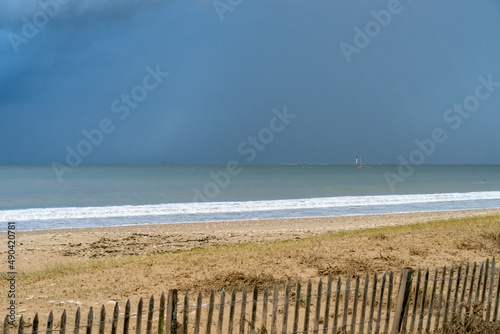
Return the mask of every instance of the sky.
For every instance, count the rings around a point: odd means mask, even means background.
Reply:
[[[303,0],[169,0],[1,0],[0,6],[0,164],[84,164],[225,163],[232,160],[250,163],[352,163],[359,154],[366,163],[456,163],[499,164],[500,84],[500,3],[495,0],[391,1]]]

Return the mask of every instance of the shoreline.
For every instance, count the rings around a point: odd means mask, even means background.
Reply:
[[[333,232],[368,229],[389,226],[404,225],[439,220],[492,215],[500,215],[500,208],[468,210],[420,212],[393,214],[306,218],[209,222],[120,226],[108,227],[28,231],[16,231],[17,252],[20,258],[17,264],[20,271],[36,271],[52,265],[63,265],[69,263],[84,263],[94,259],[101,259],[169,252],[212,246],[253,243],[263,243],[286,240],[301,239]],[[5,263],[0,263],[0,270],[4,270]]]
[[[357,222],[363,218],[370,221],[376,218],[386,217],[390,220],[401,218],[405,220],[415,218],[414,222],[418,222],[422,219],[428,220],[459,218],[480,215],[489,215],[500,214],[500,206],[499,208],[446,210],[424,211],[395,213],[373,214],[360,214],[336,216],[302,217],[258,219],[211,221],[206,222],[200,221],[173,223],[163,223],[123,225],[99,227],[88,227],[64,228],[37,230],[18,230],[15,232],[27,235],[39,235],[59,233],[71,233],[108,232],[117,233],[127,230],[147,231],[151,232],[152,229],[159,229],[167,232],[170,230],[175,233],[184,232],[186,227],[189,231],[195,226],[201,227],[201,231],[208,230],[217,227],[225,229],[232,226],[238,230],[249,225],[254,224],[259,227],[263,227],[271,222],[281,225],[301,223],[324,223],[327,219],[332,223],[336,223],[341,220],[343,224],[347,220],[350,225],[353,220]],[[393,224],[383,224],[374,226],[365,226],[356,224],[354,229],[363,228],[389,226]],[[348,230],[353,228],[339,227],[332,228],[332,231]],[[410,224],[414,221],[401,223],[404,224]],[[1,235],[7,232],[0,232]]]

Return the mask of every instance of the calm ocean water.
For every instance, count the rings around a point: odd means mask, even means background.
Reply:
[[[352,166],[324,165],[286,165],[242,166],[238,175],[229,175],[224,166],[166,166],[162,165],[146,166],[80,166],[65,176],[64,182],[59,182],[50,166],[9,166],[0,166],[0,221],[16,221],[19,230],[31,230],[142,224],[295,217],[335,216],[363,214],[409,212],[500,207],[500,165],[443,165],[421,166],[393,188],[388,185],[385,174],[390,172],[398,175],[398,165],[372,166],[364,170]],[[0,231],[6,231],[6,224],[2,224]]]

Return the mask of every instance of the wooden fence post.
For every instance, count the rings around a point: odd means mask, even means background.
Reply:
[[[493,258],[491,264],[491,268],[490,281],[488,298],[487,302],[486,315],[486,322],[490,322],[491,307],[493,300],[492,298],[493,294],[494,285],[495,273],[495,258]],[[497,296],[497,300],[499,298],[498,294]]]
[[[290,283],[288,280],[285,286],[285,293],[283,311],[282,331],[283,334],[286,334],[288,330],[287,327],[288,321],[289,303],[290,287]]]
[[[53,313],[54,312],[50,311],[47,322],[47,326],[46,333],[48,334],[52,334],[53,326]]]
[[[208,334],[212,333],[211,332],[212,322],[214,308],[215,300],[215,295],[213,289],[210,294],[209,300],[208,311],[206,327],[205,333]]]
[[[152,328],[153,319],[154,307],[154,297],[155,296],[151,295],[149,304],[147,320],[146,334],[151,334]],[[102,333],[98,333],[100,334],[104,334],[104,332]]]
[[[136,334],[141,334],[142,317],[143,301],[142,296],[139,300],[137,308],[136,323]],[[86,333],[89,334],[91,333]]]
[[[170,330],[171,334],[176,334],[177,332],[177,316],[178,296],[178,290],[173,288],[172,293],[172,305],[171,322],[171,326]],[[168,327],[167,330],[169,330]]]
[[[297,281],[296,289],[295,302],[294,317],[293,324],[293,328],[292,333],[295,334],[297,333],[298,329],[299,318],[300,304],[300,299],[301,285],[300,281]]]
[[[278,284],[277,281],[274,285],[273,297],[272,314],[271,325],[271,329],[270,333],[273,334],[277,334],[277,323],[278,305],[279,299],[278,301],[279,295]]]
[[[39,320],[38,317],[38,313],[36,313],[33,321],[32,328],[32,334],[36,334],[38,331]]]
[[[63,314],[61,317],[61,320],[60,333],[65,334],[66,315],[66,311],[64,309]],[[24,334],[24,319],[22,314],[19,323],[18,334]]]
[[[244,334],[245,332],[245,324],[246,314],[247,294],[247,286],[244,286],[243,288],[242,295],[241,308],[239,326],[239,334]]]
[[[74,329],[73,334],[79,334],[80,322],[81,313],[80,312],[80,307],[78,307],[76,312],[75,314]],[[124,334],[128,334],[126,333],[124,332]]]
[[[90,334],[92,333],[93,321],[93,309],[94,308],[90,307],[87,318],[86,334]]]
[[[8,334],[9,332],[8,324],[9,318],[7,314],[4,319],[3,328],[3,334]]]
[[[318,334],[319,332],[319,325],[320,311],[321,305],[322,285],[322,280],[320,279],[319,283],[318,281],[317,294],[316,306],[313,331],[314,334]],[[286,334],[285,330],[283,333]]]
[[[100,334],[104,334],[105,330],[105,321],[106,313],[104,305],[102,305],[101,308],[100,315],[99,328],[98,333]]]
[[[496,299],[493,314],[492,320],[493,322],[497,321],[497,316],[499,307],[500,299],[500,269],[498,273],[498,278],[496,294]]]
[[[160,299],[159,313],[158,324],[158,334],[163,334],[164,330],[165,318],[165,303],[166,301],[164,292],[162,292]]]
[[[257,311],[258,293],[258,289],[257,285],[255,285],[253,290],[252,303],[252,309],[250,327],[250,333],[252,334],[255,332],[255,328],[257,315]]]
[[[113,317],[111,329],[111,334],[116,334],[117,332],[118,324],[119,312],[119,308],[118,303],[115,303],[113,314]],[[59,334],[63,334],[65,333],[61,333]]]
[[[129,298],[126,303],[125,311],[124,316],[123,330],[123,334],[128,334],[129,331],[130,315],[131,306]],[[75,322],[76,324],[76,319]],[[76,325],[75,327],[77,327]],[[77,334],[76,332],[75,334]]]
[[[184,297],[183,314],[183,334],[187,334],[188,330],[188,326],[189,308],[189,294],[187,291]]]
[[[172,333],[172,329],[177,326],[176,320],[177,318],[177,291],[176,289],[172,289],[168,291],[167,299],[166,318],[166,322],[165,326],[166,332],[168,334]],[[174,320],[175,318],[175,322],[174,324]],[[200,303],[201,305],[201,300]]]
[[[369,276],[367,272],[364,283],[363,294],[361,310],[361,315],[359,328],[359,332],[362,333],[364,332],[365,315],[366,309],[366,305],[368,293],[369,283]]]
[[[223,323],[224,311],[225,295],[225,291],[223,288],[220,295],[219,312],[219,314],[217,326],[217,334],[222,334]],[[184,332],[187,333],[187,330]]]
[[[261,328],[263,328],[267,330],[267,314],[268,296],[268,286],[267,283],[264,287],[263,298],[262,317],[262,321]]]
[[[404,318],[405,310],[408,305],[409,298],[411,290],[412,280],[412,275],[413,269],[408,267],[408,268],[403,269],[398,293],[396,302],[394,320],[393,322],[392,333],[399,333]]]

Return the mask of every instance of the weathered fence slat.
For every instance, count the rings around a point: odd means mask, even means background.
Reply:
[[[165,318],[165,295],[163,291],[160,297],[159,311],[158,326],[158,334],[163,334],[164,330]]]
[[[247,297],[247,288],[246,286],[243,288],[242,295],[241,310],[239,328],[239,334],[244,334],[245,330],[246,309]]]
[[[116,334],[117,332],[118,325],[119,309],[118,303],[115,303],[114,309],[113,312],[113,316],[111,330],[111,334]]]
[[[389,274],[389,281],[388,288],[387,303],[385,319],[384,332],[384,333],[388,333],[389,331],[389,326],[391,309],[392,295],[393,287],[394,283],[393,278],[393,271],[391,270]]]
[[[205,334],[210,334],[211,332],[212,322],[214,306],[214,291],[212,290],[210,294],[209,300],[208,313],[207,318]]]
[[[450,303],[450,298],[453,280],[454,268],[453,264],[450,269],[450,274],[449,274],[447,290],[446,295],[445,307],[444,311],[443,324],[447,324],[448,320],[449,307]]]
[[[165,332],[168,334],[169,334],[170,330],[170,328],[172,325],[172,307],[173,303],[172,300],[173,296],[172,294],[172,290],[168,290],[167,297],[167,311],[165,325]]]
[[[262,328],[268,329],[267,328],[267,321],[268,313],[267,315],[268,305],[268,297],[269,292],[267,283],[264,287],[263,296],[262,319]]]
[[[470,307],[472,303],[473,288],[476,274],[476,270],[477,266],[475,261],[473,264],[473,266],[471,276],[468,298],[467,303],[467,305],[470,309]]]
[[[202,306],[202,295],[200,291],[198,294],[197,300],[195,317],[194,330],[194,334],[199,334],[200,329],[200,325]],[[167,317],[167,321],[168,319],[170,317]]]
[[[372,290],[370,306],[369,312],[368,323],[367,329],[368,333],[372,333],[373,322],[374,316],[374,312],[376,304],[377,281],[377,275],[375,272],[374,275],[372,286]]]
[[[136,334],[141,334],[142,317],[143,301],[142,296],[139,300],[138,307],[137,306],[136,324]],[[88,333],[86,334],[91,334],[89,333]]]
[[[375,327],[375,333],[379,333],[381,325],[382,310],[383,304],[383,299],[385,287],[386,279],[386,273],[384,272],[382,276],[381,286],[380,291],[380,295],[378,309]]]
[[[414,332],[415,324],[417,314],[417,310],[419,293],[421,278],[421,269],[419,269],[417,275],[417,279],[415,287],[415,292],[413,301],[412,316],[409,332],[412,333]]]
[[[341,329],[342,333],[345,333],[347,329],[348,310],[350,293],[350,278],[349,275],[346,279],[346,283],[345,287],[344,298],[343,313]]]
[[[353,305],[351,319],[350,333],[353,334],[355,333],[356,322],[357,310],[357,306],[359,291],[359,275],[356,275],[355,282],[354,294],[353,301]]]
[[[88,313],[87,321],[86,332],[86,334],[90,334],[92,333],[93,321],[93,309],[91,306]]]
[[[236,292],[233,288],[231,296],[230,309],[229,316],[228,329],[228,333],[231,334],[233,333],[234,329],[234,316],[235,310],[236,296]]]
[[[477,303],[479,300],[481,288],[482,279],[484,267],[484,260],[481,264],[479,272],[478,279],[474,301],[474,303]]]
[[[4,319],[3,326],[3,328],[2,333],[5,334],[9,334],[9,317],[7,314]]]
[[[304,323],[303,330],[305,333],[309,330],[309,322],[310,312],[311,300],[311,296],[312,284],[310,279],[308,282],[306,294],[305,311]]]
[[[441,280],[439,296],[436,304],[437,308],[436,320],[434,326],[434,331],[437,331],[439,325],[442,308],[441,310],[442,302],[443,292],[446,280],[446,274],[447,270],[446,266],[444,266]]]
[[[315,314],[313,329],[313,334],[318,334],[319,330],[319,322],[321,305],[322,285],[322,280],[320,279],[318,283],[317,292],[317,296]],[[286,332],[282,333],[285,334]]]
[[[258,288],[257,285],[255,285],[253,290],[252,303],[252,309],[250,327],[250,333],[253,334],[254,334],[255,330],[256,319],[257,311],[258,292]]]
[[[341,281],[340,277],[341,276],[337,277],[337,288],[335,291],[335,306],[333,315],[333,319],[332,334],[338,333],[337,332],[337,327],[339,315],[339,302],[340,290],[342,282]]]
[[[367,299],[369,284],[369,277],[368,272],[365,277],[364,284],[362,302],[360,319],[359,332],[362,333],[364,332],[364,326],[366,311],[366,307]]]
[[[60,333],[63,334],[65,333],[66,325],[66,310],[64,310],[62,316],[61,315],[61,320]],[[18,334],[23,334],[24,332],[24,318],[22,314],[19,321],[19,323]],[[4,321],[4,327],[5,325],[6,321],[5,323]]]
[[[75,322],[74,330],[73,334],[77,334],[79,333],[80,321],[81,315],[80,311],[80,307],[78,307],[76,312],[75,315],[75,319],[74,324]],[[124,334],[128,334],[127,333],[124,329]]]
[[[485,321],[488,322],[490,321],[491,311],[491,306],[493,302],[493,291],[494,287],[495,269],[495,258],[493,258],[491,264],[490,282],[487,302],[486,313]],[[497,295],[497,299],[499,298]]]
[[[219,313],[217,327],[216,333],[218,334],[222,334],[223,324],[224,311],[225,301],[225,291],[223,288],[221,291],[220,298],[219,309]]]
[[[189,303],[189,294],[187,291],[184,297],[183,314],[183,334],[187,334],[188,332],[189,314],[189,308],[190,310]]]
[[[53,324],[53,313],[54,312],[50,311],[47,321],[46,333],[48,334],[52,334]]]
[[[405,325],[403,322],[405,311],[409,307],[408,302],[411,291],[412,279],[412,268],[405,268],[401,273],[400,283],[399,286],[399,290],[397,294],[397,298],[395,306],[395,311],[392,330],[393,333],[398,333],[403,327],[403,332]],[[386,314],[390,314],[389,312]]]
[[[435,298],[436,288],[438,277],[438,267],[437,269],[436,267],[435,272],[433,279],[433,283],[431,293],[429,308],[428,314],[426,327],[425,329],[428,333],[430,330],[431,322],[433,314],[434,302]]]
[[[285,286],[285,292],[283,310],[283,315],[282,330],[282,334],[286,334],[288,330],[288,326],[287,328],[288,322],[289,303],[290,289],[290,283],[288,280]]]
[[[99,329],[99,334],[104,334],[105,330],[105,325],[106,311],[104,305],[102,305],[101,308],[100,312]],[[150,334],[149,332],[148,334]]]
[[[462,289],[462,293],[460,298],[460,302],[459,309],[457,313],[459,316],[462,312],[463,306],[464,306],[467,283],[469,275],[469,262],[467,262],[465,271]]]
[[[461,264],[458,268],[457,273],[457,280],[455,286],[455,290],[454,294],[452,308],[451,317],[450,321],[454,319],[456,315],[457,305],[458,296],[460,285],[462,270],[462,266]]]
[[[500,271],[499,269],[497,283],[496,298],[492,321],[497,321],[498,311],[499,311],[500,299]]]
[[[169,291],[173,292],[172,293],[171,304],[172,304],[171,309],[172,310],[169,314],[169,319],[171,319],[171,324],[169,328],[167,328],[167,332],[170,331],[170,334],[177,334],[177,315],[178,295],[178,291],[177,289],[173,289]]]
[[[334,312],[333,323],[332,332],[330,333],[334,334],[337,333],[338,322],[339,310],[339,298],[341,291],[341,280],[340,275],[337,280],[337,284],[335,296],[335,303]]]
[[[258,289],[257,285],[255,285],[253,290],[252,303],[252,310],[250,326],[250,333],[253,334],[254,334],[255,330],[256,320],[257,311],[258,293]]]
[[[296,287],[295,302],[294,316],[293,321],[293,328],[292,333],[297,333],[298,329],[299,318],[300,302],[301,284],[298,280]]]
[[[427,268],[424,277],[424,282],[422,290],[422,297],[420,311],[419,319],[417,329],[417,333],[421,333],[423,329],[423,324],[425,313],[425,304],[429,279],[429,268]]]
[[[327,287],[325,305],[325,309],[323,327],[323,334],[327,334],[329,323],[329,315],[331,299],[332,292],[331,287],[332,289],[332,278],[328,276]]]
[[[274,283],[273,298],[272,312],[271,325],[271,334],[276,334],[277,332],[277,323],[278,303],[278,297],[279,299],[278,290],[278,283]]]
[[[129,299],[128,298],[126,305],[124,315],[124,321],[123,330],[123,334],[128,334],[129,328],[130,316],[131,304]],[[79,320],[79,313],[78,315],[78,322]],[[79,311],[80,310],[76,311],[79,312]],[[76,324],[76,319],[75,322]]]
[[[146,330],[146,334],[151,334],[152,328],[152,324],[154,308],[154,297],[153,294],[150,298],[148,310],[147,323]],[[104,334],[103,332],[102,334]]]
[[[39,321],[38,317],[38,313],[36,313],[34,319],[33,318],[32,330],[32,334],[34,334],[38,332]]]
[[[487,259],[486,262],[484,271],[483,276],[484,274],[484,281],[482,287],[481,300],[481,304],[484,304],[486,295],[486,290],[488,281],[489,267],[489,259]]]

